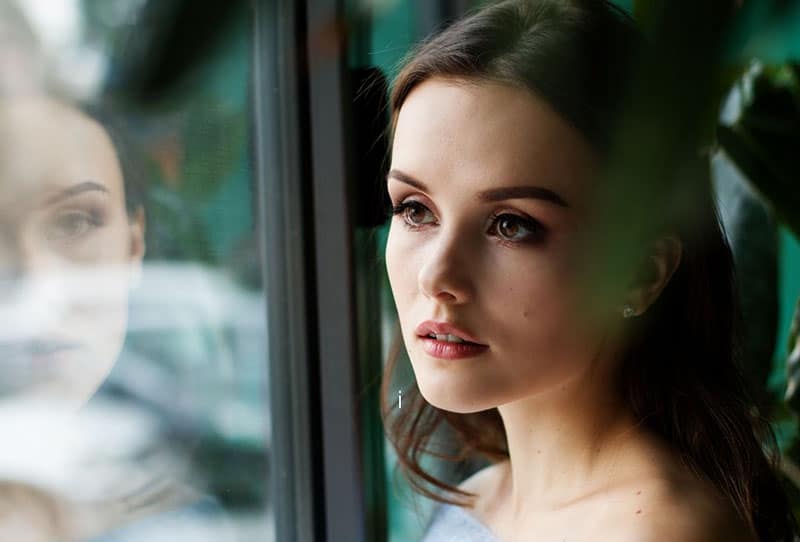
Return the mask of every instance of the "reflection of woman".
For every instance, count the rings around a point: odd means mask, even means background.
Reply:
[[[6,321],[15,323],[3,329],[0,345],[4,360],[5,388],[44,400],[66,402],[76,408],[85,402],[101,384],[120,352],[125,334],[130,279],[137,273],[144,253],[144,217],[141,205],[126,207],[126,193],[120,161],[107,131],[98,122],[74,108],[43,98],[16,98],[0,102],[0,184],[0,212],[3,218],[1,246],[4,293],[1,305]]]
[[[5,324],[0,333],[0,366],[2,381],[0,392],[0,428],[23,416],[36,426],[27,440],[17,431],[4,447],[3,457],[22,464],[25,458],[12,457],[40,442],[52,450],[38,455],[43,462],[57,464],[61,459],[74,468],[54,492],[43,482],[17,479],[24,473],[12,472],[16,481],[0,481],[0,540],[79,540],[116,541],[147,537],[159,529],[180,528],[180,522],[199,517],[219,517],[219,505],[172,478],[170,472],[153,472],[133,463],[103,464],[92,471],[92,461],[108,460],[100,457],[76,458],[89,463],[87,468],[59,455],[59,446],[81,437],[82,408],[103,382],[119,355],[125,338],[130,286],[141,271],[144,248],[144,216],[140,180],[133,177],[138,169],[111,120],[94,109],[87,113],[53,99],[16,97],[0,100],[0,267],[3,279],[0,306]],[[48,469],[46,464],[32,465],[33,475]],[[84,483],[100,489],[87,490]]]
[[[107,129],[90,116],[73,107],[45,97],[6,97],[0,101],[0,217],[0,266],[3,280],[0,306],[5,324],[0,332],[2,383],[0,410],[5,420],[29,419],[30,432],[22,435],[18,431],[6,442],[4,457],[17,466],[27,460],[18,456],[44,442],[37,434],[43,431],[49,435],[50,454],[37,454],[46,463],[63,459],[64,426],[75,427],[76,414],[100,386],[119,355],[125,337],[130,283],[140,270],[144,249],[144,214],[134,186],[125,186],[121,161]],[[85,505],[26,481],[1,481],[0,539],[78,540],[125,520],[126,512],[115,502],[105,502],[103,509]],[[47,463],[34,470],[47,470]]]
[[[636,37],[627,18],[605,2],[574,0],[510,0],[487,7],[421,46],[397,77],[392,95],[393,143],[388,188],[394,210],[386,252],[386,262],[403,338],[418,385],[404,393],[402,407],[386,413],[386,423],[402,466],[416,489],[445,503],[439,507],[424,542],[447,540],[791,540],[796,527],[779,482],[753,433],[764,429],[751,418],[734,362],[732,263],[708,193],[704,195],[699,227],[672,222],[646,237],[647,264],[633,266],[614,303],[595,307],[580,284],[580,240],[592,229],[594,176],[601,168],[619,98],[627,51],[636,50]],[[421,466],[433,431],[443,420],[454,429],[462,444],[461,460],[476,451],[494,462],[454,489]],[[432,494],[424,482],[456,495],[474,497],[467,501]],[[388,364],[385,382],[390,383],[395,362]]]

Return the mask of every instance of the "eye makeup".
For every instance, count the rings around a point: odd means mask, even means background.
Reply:
[[[507,210],[499,210],[492,213],[489,218],[486,230],[488,234],[495,236],[503,245],[512,246],[531,244],[540,244],[546,240],[547,229],[539,221],[520,213]],[[435,217],[428,207],[416,200],[406,200],[392,207],[392,214],[401,218],[406,228],[411,231],[417,231],[428,225],[434,225],[436,221]],[[425,220],[426,213],[431,215],[431,219]]]

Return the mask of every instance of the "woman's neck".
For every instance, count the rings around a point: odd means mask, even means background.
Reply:
[[[529,517],[533,510],[549,511],[562,508],[608,486],[623,473],[618,472],[619,466],[625,464],[626,450],[642,433],[623,401],[609,391],[608,380],[588,373],[556,387],[519,401],[500,406],[499,411],[504,423],[508,441],[510,460],[502,482],[503,499],[510,507],[505,511],[515,518]]]

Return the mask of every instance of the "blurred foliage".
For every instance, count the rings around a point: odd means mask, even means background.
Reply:
[[[771,65],[778,65],[800,58],[800,3],[796,0],[735,0],[740,6],[740,12],[729,36],[727,51],[729,59],[744,63],[754,58]]]
[[[797,164],[796,153],[800,146],[800,64],[789,63],[779,66],[765,66],[755,63],[736,84],[732,94],[736,97],[738,110],[728,122],[724,119],[718,128],[718,143],[747,179],[749,184],[769,207],[776,218],[790,229],[796,236],[800,237],[800,168]],[[796,362],[787,364],[786,399],[794,409],[800,406],[798,390],[800,374]],[[797,338],[795,333],[788,351],[796,350],[795,345]],[[763,386],[763,381],[752,383]],[[763,358],[763,362],[768,362],[770,358]],[[772,339],[768,335],[764,340]]]
[[[792,324],[789,340],[789,356],[787,360],[787,384],[786,397],[793,409],[797,411],[800,406],[800,392],[797,391],[800,384],[800,299],[798,299]]]
[[[592,302],[586,309],[601,308],[617,301],[638,261],[647,261],[647,234],[658,230],[660,224],[690,222],[698,215],[694,207],[700,203],[701,181],[707,178],[708,165],[701,152],[710,147],[722,97],[721,82],[731,78],[730,70],[722,62],[726,39],[735,19],[732,2],[725,0],[698,3],[687,0],[636,2],[634,12],[649,44],[637,57],[634,75],[626,94],[626,114],[619,124],[596,207],[604,214],[597,217],[597,226],[585,242],[585,299]],[[647,228],[630,228],[631,224],[651,226]]]
[[[718,129],[718,139],[720,144],[748,178],[752,184],[771,206],[774,212],[796,235],[800,235],[800,195],[796,154],[800,146],[800,64],[789,64],[778,67],[761,67],[757,65],[739,82],[742,99],[746,102],[737,121],[731,126],[721,125]]]
[[[778,272],[779,266],[779,231],[777,222],[768,207],[751,187],[745,177],[725,152],[715,152],[712,161],[712,179],[722,222],[733,253],[742,318],[746,324],[741,331],[741,359],[743,372],[749,383],[757,405],[762,409],[768,409],[773,399],[769,385],[773,369],[772,362],[775,355],[775,338],[778,330],[779,304]]]
[[[796,238],[800,238],[800,169],[796,157],[800,144],[800,34],[800,3],[787,1],[759,2],[745,1],[742,11],[732,29],[727,58],[741,61],[756,58],[752,63],[743,62],[742,74],[731,90],[727,110],[723,112],[716,134],[718,145],[746,180],[748,187],[769,210],[771,216],[791,231]],[[764,375],[772,360],[765,352],[745,357],[745,371],[753,387],[762,392],[759,397],[767,400],[767,414],[775,421],[784,457],[784,473],[796,486],[790,493],[796,511],[800,509],[800,439],[797,414],[800,410],[800,302],[798,299],[789,340],[788,357],[785,361],[785,397],[771,395],[765,391]],[[773,347],[776,333],[761,324],[774,321],[774,314],[747,315],[748,298],[755,304],[775,305],[773,295],[744,288],[742,292],[744,315],[749,329],[762,329],[749,339]],[[734,253],[738,247],[737,269],[741,283],[747,284],[750,275],[762,272],[764,267],[773,267],[778,255],[766,257],[750,247],[739,247],[733,239]]]
[[[788,407],[800,408],[800,344],[797,329],[797,312],[787,362],[788,403],[768,390],[767,381],[772,365],[778,327],[776,313],[779,290],[776,283],[779,256],[776,223],[783,225],[800,239],[800,167],[796,158],[800,142],[800,2],[784,0],[713,0],[706,2],[641,0],[634,2],[634,15],[647,37],[649,48],[639,58],[637,71],[627,96],[626,116],[620,125],[599,202],[599,225],[587,242],[587,300],[600,295],[600,307],[617,297],[631,267],[642,255],[642,234],[629,224],[657,224],[659,220],[690,221],[705,176],[704,150],[722,149],[720,159],[739,171],[724,175],[742,177],[737,214],[731,219],[738,234],[732,239],[745,321],[744,370],[763,413],[775,421],[785,458],[784,474],[800,485],[800,440],[796,413]],[[694,154],[698,160],[685,158]]]

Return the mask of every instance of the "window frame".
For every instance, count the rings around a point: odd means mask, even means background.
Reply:
[[[306,70],[302,40],[302,6],[290,0],[253,0],[252,102],[253,114],[253,169],[257,189],[261,258],[267,313],[268,358],[265,362],[269,376],[269,415],[271,422],[268,499],[272,506],[276,540],[324,541],[324,507],[319,498],[323,491],[320,476],[322,447],[318,428],[319,416],[314,276],[310,263],[312,259],[310,190],[306,151],[305,103],[302,82]]]

